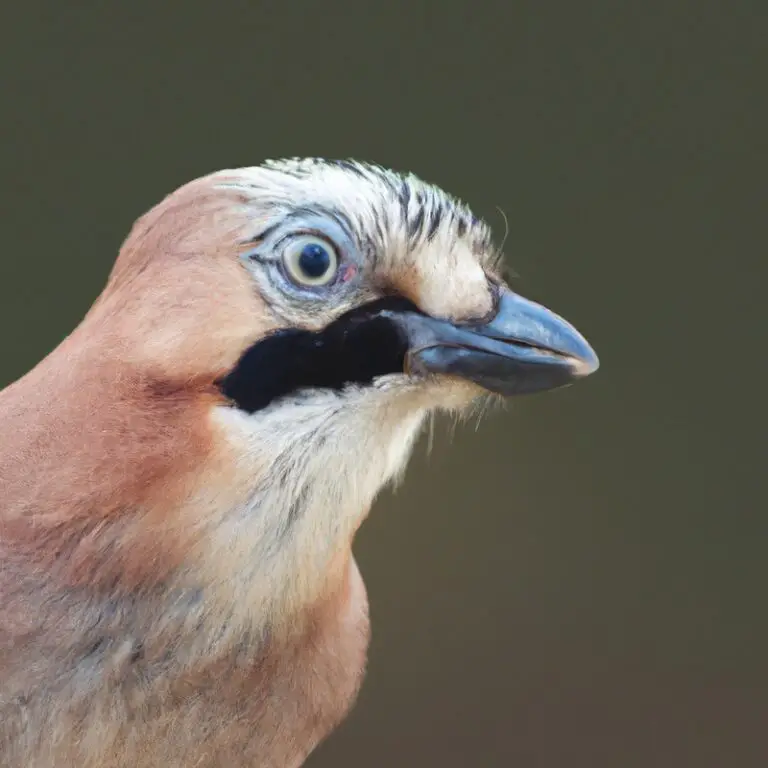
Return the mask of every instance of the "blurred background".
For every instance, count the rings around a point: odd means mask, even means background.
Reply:
[[[592,341],[602,360],[600,373],[573,388],[518,401],[478,424],[439,428],[430,457],[422,443],[400,490],[381,499],[359,537],[356,552],[369,589],[374,631],[367,679],[354,714],[310,759],[311,768],[381,767],[762,767],[768,765],[768,580],[765,464],[766,280],[768,6],[762,2],[437,1],[72,3],[28,1],[0,6],[0,239],[0,385],[13,381],[45,355],[76,325],[100,290],[132,220],[178,185],[208,171],[285,156],[357,157],[418,174],[468,201],[502,235],[508,218],[507,260],[519,275],[513,287],[563,313]]]

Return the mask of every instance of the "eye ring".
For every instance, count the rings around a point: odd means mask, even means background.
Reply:
[[[337,275],[339,263],[338,253],[333,245],[322,238],[312,235],[303,235],[292,239],[283,252],[282,257],[284,268],[289,279],[296,284],[303,287],[322,287],[330,284]]]

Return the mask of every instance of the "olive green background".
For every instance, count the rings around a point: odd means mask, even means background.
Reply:
[[[356,552],[369,588],[374,629],[368,677],[352,717],[310,758],[311,767],[597,767],[768,766],[768,622],[766,618],[768,523],[765,498],[766,267],[768,6],[765,2],[544,2],[285,2],[6,2],[0,7],[0,243],[0,381],[7,384],[37,362],[77,323],[101,288],[117,250],[135,217],[179,184],[208,171],[289,155],[352,156],[415,172],[467,200],[503,236],[502,209],[510,224],[505,250],[518,275],[516,289],[551,306],[582,329],[602,358],[599,374],[567,390],[515,401],[477,424],[438,428],[431,457],[422,443],[399,492],[384,496],[360,534]]]

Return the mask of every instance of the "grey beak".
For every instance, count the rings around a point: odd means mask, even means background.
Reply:
[[[496,312],[489,321],[475,324],[457,324],[413,312],[393,313],[389,316],[406,333],[409,349],[405,359],[408,372],[418,374],[446,374],[467,379],[494,393],[507,396],[539,392],[567,385],[596,371],[599,365],[597,355],[582,335],[568,322],[548,309],[506,289],[500,289]]]

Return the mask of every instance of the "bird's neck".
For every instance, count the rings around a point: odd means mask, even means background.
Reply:
[[[221,590],[222,598],[236,606],[244,622],[284,619],[304,615],[307,606],[321,600],[345,572],[345,554],[350,552],[353,536],[367,514],[379,490],[401,472],[409,456],[425,411],[382,390],[378,403],[371,403],[371,393],[356,400],[353,395],[307,402],[249,415],[230,408],[215,408],[211,419],[230,452],[230,467],[236,467],[233,483],[239,488],[239,498],[213,521],[198,553],[200,569]]]

